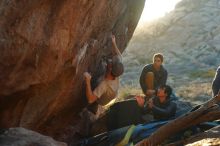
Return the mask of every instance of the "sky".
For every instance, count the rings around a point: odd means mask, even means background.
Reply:
[[[146,0],[144,9],[141,16],[139,23],[141,24],[143,23],[150,22],[163,16],[167,13],[171,11],[175,8],[176,3],[177,3],[182,0]]]

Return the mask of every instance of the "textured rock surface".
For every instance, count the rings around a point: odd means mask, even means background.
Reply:
[[[138,79],[143,65],[152,62],[152,55],[157,52],[162,52],[165,56],[165,65],[169,72],[168,83],[173,86],[179,95],[179,96],[183,96],[187,99],[196,101],[209,99],[211,95],[211,90],[210,85],[216,69],[220,61],[220,25],[220,0],[183,0],[179,3],[178,3],[173,11],[167,14],[162,18],[154,22],[146,24],[142,30],[142,28],[138,28],[124,55],[125,56],[124,61],[126,65],[126,72],[123,77],[124,84],[127,85],[139,86]]]
[[[10,128],[10,129],[3,131],[5,132],[0,133],[0,145],[3,146],[66,146],[68,145],[62,142],[58,142],[51,138],[52,137],[44,136],[36,132],[22,128]]]
[[[20,126],[40,132],[44,134],[56,137],[61,137],[60,134],[64,133],[65,127],[76,124],[79,120],[77,115],[86,104],[85,100],[83,100],[84,95],[83,72],[87,71],[91,72],[94,78],[98,78],[101,74],[98,69],[102,58],[109,55],[111,51],[111,45],[109,37],[112,31],[116,36],[116,40],[121,51],[124,50],[133,33],[144,5],[144,0],[137,1],[129,0],[30,0],[2,0],[0,3],[0,95],[0,127],[5,127]]]
[[[185,141],[184,145],[189,146],[193,146],[206,145],[210,145],[215,146],[220,145],[220,126],[216,126],[218,127],[215,127],[211,129],[197,135],[191,137]]]

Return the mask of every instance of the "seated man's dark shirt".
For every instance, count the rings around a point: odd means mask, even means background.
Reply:
[[[167,84],[166,83],[168,74],[166,69],[161,65],[161,67],[159,71],[156,71],[153,66],[153,64],[149,64],[145,66],[144,67],[141,73],[140,80],[139,78],[140,85],[144,94],[145,92],[146,94],[147,86],[145,82],[146,74],[149,72],[153,72],[154,76],[154,89],[157,89],[159,86]]]
[[[175,116],[176,111],[176,107],[177,108],[175,103],[169,100],[165,101],[167,102],[162,103],[160,102],[158,97],[154,97],[153,100],[153,105],[152,109],[148,109],[149,112],[149,110],[152,111],[154,118],[154,119],[159,120],[164,120],[169,119]]]

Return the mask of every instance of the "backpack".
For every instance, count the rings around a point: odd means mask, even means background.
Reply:
[[[141,108],[139,107],[137,102],[136,99],[129,99],[131,100],[127,100],[115,103],[115,104],[110,107],[108,112],[107,115],[107,126],[108,130],[112,130],[127,126],[129,125],[136,124],[140,123],[141,121],[142,114],[141,113]]]

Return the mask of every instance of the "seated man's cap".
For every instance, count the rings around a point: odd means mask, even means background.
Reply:
[[[124,70],[124,68],[121,57],[119,56],[113,56],[112,61],[112,71],[111,71],[113,76],[117,77],[123,74]]]

